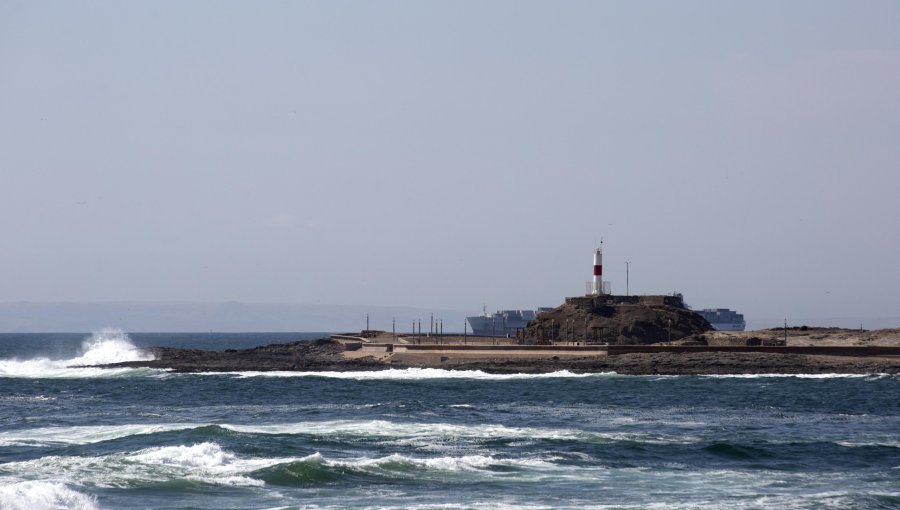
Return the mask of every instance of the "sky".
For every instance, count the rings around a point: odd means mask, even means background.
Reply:
[[[616,292],[630,294],[683,293],[690,306],[735,308],[749,317],[900,316],[900,3],[893,1],[431,1],[259,1],[0,1],[0,302],[176,301],[400,306],[465,310],[555,307],[567,296],[584,295],[595,245],[604,240],[604,274]]]

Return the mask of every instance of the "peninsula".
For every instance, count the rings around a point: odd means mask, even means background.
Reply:
[[[491,373],[547,373],[564,370],[581,373],[612,372],[637,375],[746,374],[840,374],[900,373],[900,329],[865,331],[830,328],[799,327],[787,329],[787,345],[765,345],[784,338],[784,329],[737,332],[712,332],[706,334],[707,345],[592,345],[582,346],[570,344],[535,346],[505,344],[498,339],[446,336],[417,343],[415,338],[397,336],[395,341],[391,333],[368,333],[367,342],[354,341],[350,335],[336,335],[332,338],[270,345],[243,350],[210,351],[170,348],[153,348],[154,360],[119,363],[107,366],[150,367],[178,372],[319,371],[359,371],[416,368],[435,368],[455,370],[479,370]]]
[[[874,331],[803,327],[734,332],[716,331],[702,317],[685,306],[680,295],[659,296],[627,296],[599,295],[567,298],[561,306],[543,312],[512,337],[402,333],[375,331],[331,335],[324,339],[270,345],[241,350],[211,351],[160,347],[152,348],[153,360],[125,362],[107,366],[149,367],[184,372],[298,371],[305,372],[432,368],[456,370],[479,370],[492,373],[609,372],[624,374],[745,374],[900,373],[900,328]]]

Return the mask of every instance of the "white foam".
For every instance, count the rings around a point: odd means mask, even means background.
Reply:
[[[869,447],[879,447],[896,448],[900,448],[900,442],[896,441],[875,441],[871,442],[849,441],[838,441],[835,443],[841,446],[852,448]]]
[[[204,425],[171,423],[169,424],[153,424],[145,425],[135,424],[100,426],[44,427],[0,432],[0,446],[37,446],[59,444],[89,444],[136,435],[160,433],[169,431],[190,429],[199,427]]]
[[[44,357],[27,360],[8,359],[0,361],[0,377],[29,378],[81,378],[118,376],[127,374],[156,372],[148,369],[120,368],[109,369],[89,367],[89,365],[98,365],[130,361],[143,361],[155,359],[152,354],[133,345],[130,339],[123,330],[112,328],[105,328],[95,332],[83,342],[81,354],[75,358],[60,360],[53,360]]]
[[[394,444],[434,450],[440,450],[461,442],[477,442],[488,440],[532,441],[537,440],[568,440],[590,442],[606,442],[621,441],[656,444],[691,444],[699,439],[687,436],[615,431],[588,431],[570,428],[513,427],[497,424],[468,425],[447,423],[395,422],[384,420],[330,420],[256,425],[241,424],[177,423],[133,424],[34,428],[0,432],[0,446],[50,446],[58,444],[90,444],[132,436],[193,429],[214,425],[234,432],[269,435],[309,435],[351,438],[370,438]],[[166,454],[173,454],[179,450],[170,450]]]
[[[0,485],[0,508],[7,510],[94,510],[98,508],[94,499],[90,496],[75,491],[60,483],[41,481],[23,481],[10,484]]]
[[[222,449],[220,445],[208,442],[185,446],[154,447],[129,453],[119,453],[102,456],[48,456],[33,460],[0,464],[0,470],[25,479],[38,478],[49,482],[91,485],[102,487],[128,487],[181,479],[196,481],[209,484],[239,486],[263,486],[264,482],[246,475],[256,470],[297,460],[293,458],[276,458],[244,459]]]
[[[876,373],[858,374],[827,373],[823,374],[804,374],[771,373],[767,374],[715,374],[703,375],[700,377],[715,378],[730,378],[743,379],[766,378],[790,378],[807,379],[864,378],[888,376],[889,374]]]
[[[188,468],[208,468],[225,466],[232,463],[235,459],[234,454],[226,452],[216,443],[207,442],[188,446],[177,446],[145,449],[129,457],[133,460],[143,463]]]
[[[333,371],[311,372],[289,371],[255,371],[233,372],[204,372],[200,375],[226,375],[246,378],[253,377],[315,377],[356,380],[414,380],[447,379],[506,380],[564,378],[582,378],[612,376],[616,376],[615,372],[593,373],[575,373],[565,370],[548,373],[534,373],[494,374],[484,372],[480,370],[451,370],[428,368],[408,368],[406,369],[392,369],[369,371]]]
[[[498,459],[492,456],[480,455],[449,456],[429,458],[417,458],[399,454],[393,454],[388,456],[377,458],[363,458],[343,460],[322,460],[323,465],[330,466],[368,468],[376,467],[383,468],[393,465],[402,465],[440,471],[480,471],[487,470],[493,467],[556,468],[551,459]]]
[[[443,423],[407,423],[382,420],[333,420],[331,421],[309,422],[263,425],[221,425],[221,427],[238,432],[266,434],[301,434],[401,438],[422,437],[491,438],[530,438],[563,439],[579,437],[582,433],[576,430],[562,429],[527,428],[510,427],[495,424],[471,425],[463,425]]]
[[[341,436],[384,439],[394,444],[430,449],[442,449],[447,441],[456,442],[505,439],[514,440],[573,440],[591,442],[605,442],[622,441],[658,444],[690,444],[696,442],[697,438],[682,435],[674,436],[659,434],[599,431],[587,431],[576,429],[557,429],[533,427],[512,427],[496,424],[465,425],[445,423],[408,423],[383,420],[334,420],[317,422],[304,422],[264,425],[219,425],[226,429],[244,433],[267,434],[303,434],[329,436]]]

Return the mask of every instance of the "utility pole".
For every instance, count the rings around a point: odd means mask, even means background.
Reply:
[[[392,335],[394,343],[396,343],[396,319],[394,318],[392,318]]]
[[[369,315],[367,312],[366,317],[366,331],[370,330],[369,319]]]
[[[630,296],[629,287],[629,271],[630,261],[625,261],[626,267],[626,296]]]

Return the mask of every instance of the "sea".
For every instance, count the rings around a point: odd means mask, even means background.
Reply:
[[[99,369],[84,365],[146,358],[143,346],[172,346],[221,350],[322,337],[322,333],[141,334],[106,329],[84,334],[0,334],[0,509],[483,509],[877,509],[900,508],[900,378],[891,375],[641,376],[569,373],[492,375],[484,372],[414,369],[356,373],[253,372],[181,374],[142,368]]]

